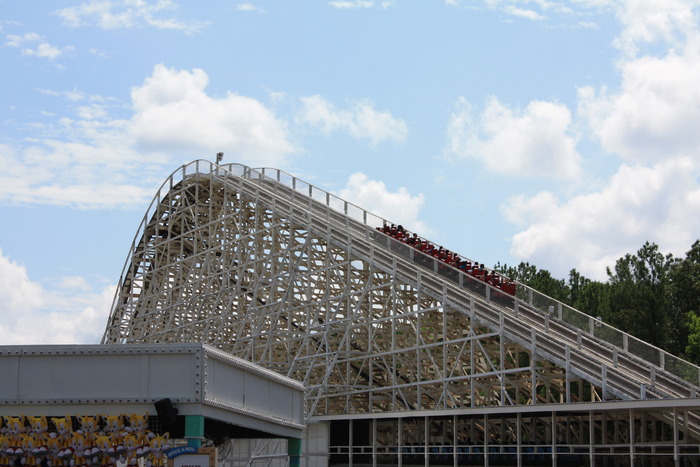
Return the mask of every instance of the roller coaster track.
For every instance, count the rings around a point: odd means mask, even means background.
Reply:
[[[168,299],[148,297],[151,280],[175,290],[182,285],[169,269],[199,254],[196,265],[210,258],[228,254],[213,240],[198,240],[195,231],[219,229],[212,199],[215,190],[229,191],[251,206],[266,210],[265,230],[289,230],[286,248],[292,252],[293,235],[310,235],[328,255],[331,250],[342,252],[344,268],[350,271],[353,261],[364,263],[367,277],[387,277],[399,284],[399,288],[417,296],[416,302],[429,301],[444,314],[442,333],[428,339],[417,313],[410,308],[401,319],[415,332],[417,345],[406,349],[436,360],[440,357],[425,350],[439,345],[468,348],[457,358],[472,359],[470,368],[458,377],[444,369],[426,380],[435,387],[482,377],[495,378],[490,390],[500,393],[493,399],[478,401],[474,390],[462,400],[474,405],[519,405],[508,389],[507,379],[519,372],[531,380],[529,404],[547,404],[538,396],[535,360],[547,362],[562,370],[562,403],[580,401],[570,386],[579,380],[590,383],[592,400],[639,400],[696,398],[700,368],[520,284],[514,297],[376,230],[388,221],[282,171],[268,168],[253,169],[235,164],[219,166],[205,161],[195,161],[178,170],[166,180],[151,204],[136,235],[122,275],[103,343],[118,343],[183,340],[187,338],[181,318],[145,318],[152,306],[162,315],[186,300],[169,291]],[[416,397],[405,396],[418,370],[397,362],[396,352],[379,352],[381,339],[398,339],[370,329],[367,335],[355,341],[351,333],[344,334],[319,317],[313,326],[293,315],[278,311],[274,322],[285,323],[287,333],[295,339],[293,360],[278,356],[270,360],[277,370],[302,379],[307,385],[307,411],[312,416],[329,400],[323,388],[339,378],[330,369],[344,362],[346,370],[345,390],[337,389],[335,398],[373,391],[368,389],[357,390],[359,380],[385,388],[402,401],[398,405],[415,410],[421,410],[421,389]],[[236,308],[239,318],[228,327],[233,344],[225,343],[244,357],[259,360],[253,327],[263,325],[240,317],[244,311]],[[242,274],[228,280],[251,306],[274,311],[276,304],[290,299],[287,295],[268,299],[254,291],[254,284],[245,285]],[[300,269],[292,264],[281,275],[265,277],[265,286],[289,295]],[[505,368],[507,342],[532,355],[528,374],[516,365]],[[396,329],[399,319],[370,308],[369,328],[385,326]],[[163,265],[159,245],[178,240],[178,252]],[[483,336],[497,340],[499,350],[484,351],[485,341],[476,339],[477,327]],[[475,374],[474,349],[481,346],[480,358],[491,367]],[[429,394],[431,403],[448,408],[446,391]],[[258,228],[249,227],[248,238],[238,234],[236,242],[247,241],[253,251]],[[205,294],[214,279],[198,275],[197,294]],[[226,314],[221,305],[209,308],[191,303],[187,307],[199,306],[202,314]],[[687,423],[696,440],[700,437],[700,421],[693,415]],[[241,255],[231,267],[254,270]],[[192,201],[187,209],[173,207],[188,195],[190,189]],[[380,366],[387,375],[382,384],[374,375]],[[244,222],[239,218],[222,229],[227,232]],[[359,355],[373,353],[374,367]],[[159,331],[153,334],[138,333],[141,326]],[[286,254],[285,259],[301,258],[302,253]],[[251,211],[250,218],[256,221],[263,215]],[[332,260],[325,259],[328,272],[333,269]],[[334,290],[343,286],[329,281],[328,286]],[[263,351],[271,354],[273,345],[269,342]],[[446,328],[465,325],[463,332]],[[367,291],[372,287],[371,279],[366,279]],[[445,351],[439,355],[445,360],[449,353]],[[355,388],[351,383],[350,373],[354,374]],[[188,322],[204,319],[193,317]]]
[[[332,195],[308,184],[308,196],[278,181],[292,176],[276,169],[260,169],[260,187],[252,193],[262,202],[275,208],[299,222],[306,222],[313,230],[326,233],[329,243],[350,246],[356,255],[380,265],[383,269],[416,285],[444,303],[465,313],[492,329],[501,331],[510,339],[527,348],[535,341],[540,347],[538,351],[556,363],[601,386],[616,397],[627,399],[696,397],[697,387],[680,377],[629,351],[598,338],[587,329],[579,328],[562,320],[551,310],[542,310],[527,302],[506,296],[498,289],[474,279],[464,273],[453,268],[447,268],[439,261],[379,232],[374,227],[328,207],[331,202],[322,203],[312,196],[314,192],[322,192],[322,197],[329,201]],[[542,295],[519,283],[519,296]],[[684,368],[692,368],[691,376],[696,376],[700,368],[685,361]],[[549,299],[559,311],[567,306],[560,302]],[[593,327],[601,325],[598,320],[585,316],[586,323],[593,322]],[[669,355],[658,348],[654,352],[669,359]],[[363,210],[362,217],[368,219],[375,217]],[[623,333],[626,341],[637,340],[631,336]],[[340,201],[342,206],[350,206],[346,201]],[[274,178],[265,176],[271,170]],[[381,226],[388,221],[382,219]]]

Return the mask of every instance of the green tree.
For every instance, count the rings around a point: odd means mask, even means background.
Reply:
[[[685,355],[688,360],[697,364],[700,363],[700,317],[696,314],[690,311],[687,315],[688,332],[687,343],[685,350]]]
[[[569,273],[569,277],[568,284],[569,291],[570,305],[574,306],[580,299],[580,297],[584,290],[592,281],[586,278],[582,275],[575,269],[571,269]]]
[[[638,251],[636,255],[628,254],[617,260],[613,272],[608,268],[610,291],[610,307],[608,315],[603,318],[619,328],[653,345],[664,348],[668,339],[668,307],[666,301],[666,289],[669,270],[674,261],[671,255],[664,256],[655,244],[647,242]]]
[[[667,288],[667,300],[669,308],[669,321],[668,326],[669,334],[668,351],[676,355],[685,355],[689,358],[694,355],[695,361],[700,363],[699,355],[688,350],[691,345],[690,338],[695,331],[693,327],[700,312],[700,241],[696,241],[683,259],[676,261],[671,267],[669,273],[669,282]],[[700,335],[694,338],[700,339]]]
[[[611,292],[611,288],[609,284],[596,281],[589,281],[580,287],[571,306],[588,315],[601,318],[607,322],[611,322],[610,300]]]
[[[573,268],[569,273],[568,282],[554,278],[549,272],[523,261],[516,268],[498,264],[494,269],[544,294],[561,301],[591,316],[600,317],[606,322],[651,344],[700,364],[700,239],[691,246],[684,259],[675,259],[671,254],[663,255],[656,244],[647,242],[634,254],[628,254],[616,261],[613,269],[607,268],[608,282],[599,282],[588,279]]]
[[[499,262],[494,269],[502,273],[508,277],[532,288],[545,295],[565,303],[569,303],[570,299],[570,292],[569,288],[564,280],[554,278],[549,271],[537,268],[536,266],[526,262],[522,262],[515,268],[505,265],[501,266]]]

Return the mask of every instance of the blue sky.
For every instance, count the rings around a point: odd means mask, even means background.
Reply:
[[[402,1],[228,1],[122,0],[0,1],[0,165],[0,343],[98,343],[130,243],[147,206],[162,181],[181,164],[225,153],[224,161],[279,168],[375,212],[465,256],[486,264],[530,262],[564,279],[572,267],[591,278],[605,280],[605,267],[651,240],[665,252],[682,256],[700,235],[700,45],[699,0],[482,0],[434,2]]]

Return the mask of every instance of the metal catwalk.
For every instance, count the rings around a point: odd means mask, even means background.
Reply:
[[[521,285],[512,297],[376,230],[387,221],[277,169],[253,169],[240,165],[195,161],[179,169],[166,180],[148,209],[131,246],[102,342],[106,344],[203,342],[302,382],[305,386],[307,424],[324,423],[331,427],[326,454],[308,460],[308,464],[433,465],[542,465],[699,465],[700,452],[700,401],[696,398],[700,371],[694,366]]]

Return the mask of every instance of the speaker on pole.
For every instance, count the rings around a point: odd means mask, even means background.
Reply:
[[[176,420],[178,411],[173,405],[169,398],[165,398],[154,402],[160,424],[162,425],[165,430],[169,429],[170,425],[171,427]]]

